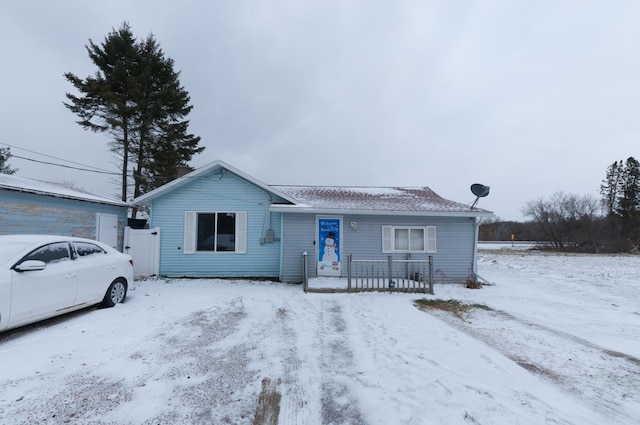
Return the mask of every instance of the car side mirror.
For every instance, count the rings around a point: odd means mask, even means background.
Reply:
[[[35,260],[27,260],[23,262],[14,266],[14,270],[20,272],[31,271],[44,270],[46,266],[45,261]]]

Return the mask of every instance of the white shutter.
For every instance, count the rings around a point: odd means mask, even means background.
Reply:
[[[389,253],[393,252],[393,226],[382,226],[382,253]]]
[[[247,211],[237,211],[236,214],[236,222],[235,243],[236,253],[241,254],[245,254],[247,249]]]
[[[196,242],[196,212],[192,211],[185,211],[184,228],[184,245],[183,250],[184,254],[192,254],[195,252]]]
[[[436,253],[436,227],[434,226],[428,226],[425,228],[426,238],[426,249],[427,253]]]

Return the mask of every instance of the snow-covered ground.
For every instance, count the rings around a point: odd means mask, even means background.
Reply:
[[[516,249],[482,251],[478,273],[491,284],[476,290],[457,285],[435,285],[435,295],[372,293],[344,294],[305,294],[299,285],[246,281],[196,280],[151,280],[135,282],[125,303],[110,309],[90,309],[0,335],[0,424],[312,424],[637,424],[640,417],[640,256],[551,255]],[[413,303],[418,298],[454,300],[483,305],[458,316],[442,311],[417,309]]]

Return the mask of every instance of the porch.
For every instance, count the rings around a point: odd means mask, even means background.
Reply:
[[[308,277],[307,260],[306,251],[303,255],[303,286],[305,292],[327,293],[346,292],[392,292],[425,293],[433,294],[433,257],[429,255],[428,260],[397,260],[390,256],[385,260],[355,260],[351,254],[347,256],[347,277]]]

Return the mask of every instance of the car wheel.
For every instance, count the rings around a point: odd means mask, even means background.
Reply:
[[[116,304],[124,301],[127,291],[127,285],[125,279],[118,279],[112,282],[107,291],[102,302],[102,307],[112,307]]]

